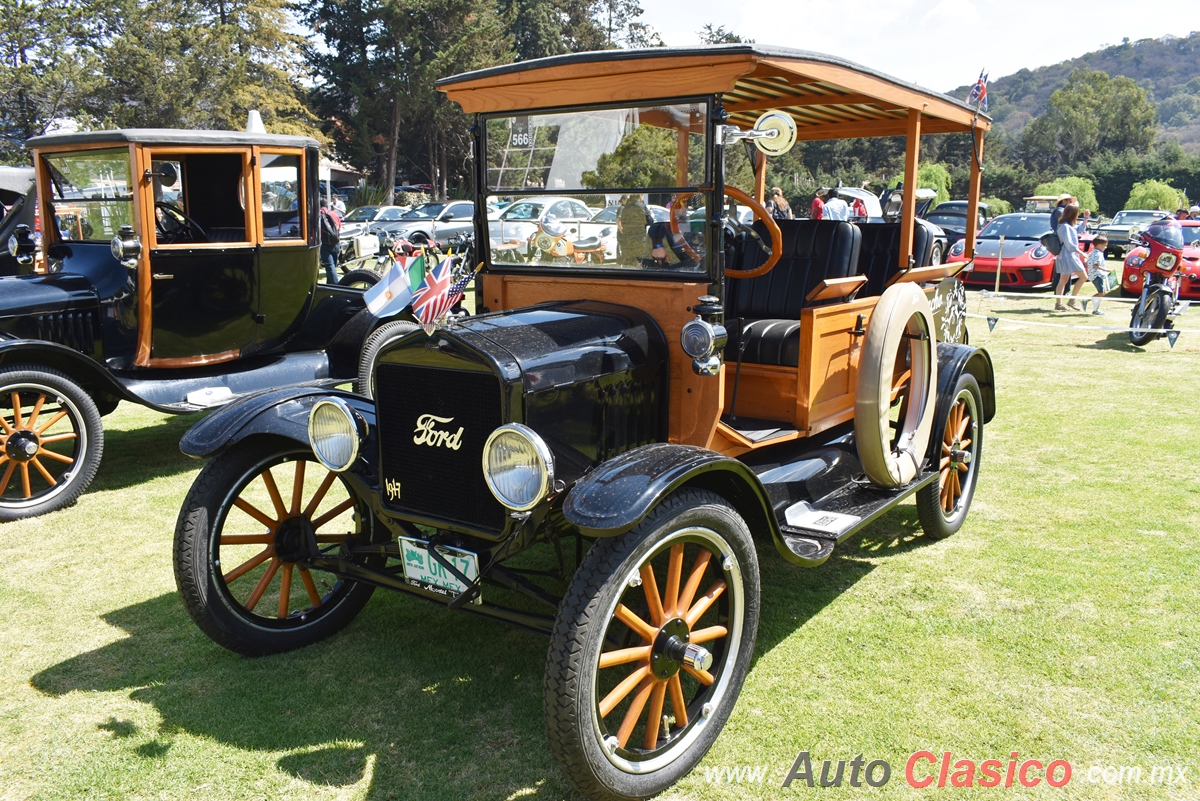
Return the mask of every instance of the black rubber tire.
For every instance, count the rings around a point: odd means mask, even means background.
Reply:
[[[368,269],[354,269],[339,278],[338,285],[344,287],[359,288],[368,289],[376,284],[381,280],[381,276],[375,271]]]
[[[375,358],[379,351],[389,339],[418,330],[419,326],[412,322],[405,320],[396,320],[384,324],[372,332],[367,338],[360,354],[357,378],[354,386],[357,393],[373,399],[372,369]]]
[[[176,584],[185,606],[195,623],[215,642],[246,657],[278,653],[309,645],[339,632],[357,616],[373,592],[375,587],[310,571],[314,587],[319,578],[328,589],[318,595],[322,603],[292,612],[290,600],[303,590],[303,575],[296,578],[288,595],[287,615],[282,618],[256,614],[254,604],[248,609],[226,582],[220,561],[220,538],[225,532],[234,503],[265,470],[283,463],[306,459],[306,476],[310,465],[323,470],[308,450],[293,442],[271,438],[254,438],[238,443],[206,465],[195,480],[181,508],[176,527],[173,556]],[[353,519],[360,530],[369,519],[365,504],[359,503]],[[329,490],[354,497],[346,484],[334,479]],[[283,573],[302,572],[279,569],[278,578],[268,579],[267,591],[281,583]],[[277,560],[272,542],[268,570]],[[236,577],[256,575],[257,567]],[[348,536],[367,536],[359,532],[348,532]],[[327,496],[317,511],[332,499]],[[281,492],[285,502],[290,494]],[[277,587],[275,597],[282,593]]]
[[[23,464],[9,458],[0,470],[0,522],[22,519],[48,513],[73,504],[92,482],[100,464],[104,446],[104,434],[99,412],[92,398],[66,374],[49,368],[26,364],[0,366],[0,415],[6,420],[6,428],[0,430],[0,455],[14,434],[7,431],[7,426],[35,437],[41,453]],[[42,405],[32,427],[16,426],[12,397],[15,391],[23,404],[23,420],[27,423],[33,418],[32,409],[41,396]],[[70,436],[73,432],[74,437],[58,441],[73,442],[70,446],[44,448],[40,437]],[[50,434],[44,425],[39,436],[37,427],[51,413]],[[38,464],[54,479],[53,485],[44,479]],[[24,474],[29,476],[29,498],[25,497]],[[57,423],[52,420],[60,412],[67,412]],[[59,454],[59,458],[45,455],[46,452]],[[41,490],[34,489],[41,484],[47,485]],[[59,424],[65,420],[70,429]]]
[[[406,237],[414,247],[428,246],[430,242],[429,238],[425,233],[417,232],[407,237]]]
[[[942,503],[942,478],[917,491],[916,498],[919,521],[926,535],[935,539],[942,539],[953,535],[961,528],[969,511],[976,485],[983,445],[982,394],[974,376],[965,372],[957,379],[948,412],[962,403],[970,420],[965,437],[971,441],[968,447],[970,459],[964,479],[959,479],[961,491],[950,510],[944,510]],[[935,444],[943,443],[937,450],[938,454],[935,466],[940,471],[946,448],[952,449],[958,440],[951,428],[955,422],[952,414],[947,413],[943,431],[934,433]]]
[[[930,261],[930,266],[937,266],[943,263],[944,255],[943,246],[941,242],[935,242],[932,247]]]
[[[1167,314],[1167,307],[1162,293],[1151,289],[1147,297],[1144,311],[1140,314],[1136,303],[1131,313],[1130,329],[1162,329],[1165,325]],[[1161,334],[1148,330],[1131,330],[1129,334],[1131,343],[1136,346],[1143,347],[1158,338]]]
[[[712,746],[732,711],[751,662],[759,617],[760,588],[757,558],[748,526],[727,502],[711,492],[684,488],[663,501],[634,529],[619,537],[599,540],[581,563],[559,608],[548,653],[544,685],[544,717],[550,747],[557,764],[575,789],[591,799],[641,799],[663,791],[688,773]],[[617,603],[633,604],[641,591],[626,583],[643,565],[665,556],[673,544],[711,552],[701,589],[713,575],[730,580],[718,618],[728,628],[722,646],[714,646],[713,684],[706,688],[697,681],[691,691],[681,690],[689,720],[674,736],[651,751],[615,749],[611,758],[605,751],[604,718],[599,709],[599,659],[603,644],[614,642],[609,631]],[[618,766],[614,759],[630,764],[625,755],[633,759],[657,759],[663,763],[636,774]],[[634,730],[643,725],[639,708]],[[729,571],[724,571],[726,557],[731,557]],[[704,705],[711,705],[707,716],[701,712]],[[667,689],[665,702],[674,708]],[[642,728],[642,743],[649,734]],[[714,614],[715,604],[704,615]],[[617,716],[619,706],[609,712]]]

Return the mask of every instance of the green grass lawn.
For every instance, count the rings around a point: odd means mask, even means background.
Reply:
[[[972,318],[972,341],[989,348],[995,362],[1000,409],[985,435],[984,461],[973,511],[960,534],[938,543],[920,536],[912,503],[894,509],[814,571],[792,569],[761,543],[764,599],[756,659],[731,722],[700,767],[665,799],[912,797],[1199,798],[1200,788],[1200,638],[1197,634],[1200,564],[1200,332],[1134,349],[1124,333],[1036,327],[1032,322],[1125,323],[1127,308],[1112,302],[1107,318],[1047,312],[1052,301],[982,299],[972,293],[969,311],[1004,318],[994,331]],[[178,454],[177,440],[196,418],[169,418],[126,404],[107,420],[107,448],[97,483],[74,508],[0,529],[0,798],[275,799],[557,799],[571,796],[550,759],[541,718],[545,638],[381,590],[344,633],[300,652],[260,659],[241,658],[214,645],[192,623],[175,593],[170,558],[176,512],[200,465]],[[923,749],[969,759],[1066,759],[1075,771],[1066,789],[913,790],[903,782],[905,760]],[[883,788],[808,789],[802,782],[779,786],[800,750],[819,760],[886,759],[893,775]],[[1142,785],[1088,783],[1089,766],[1142,766]],[[1187,784],[1150,785],[1149,769],[1156,766],[1188,767]],[[765,768],[763,781],[729,781],[725,768]],[[1180,328],[1200,330],[1200,311],[1180,318]]]

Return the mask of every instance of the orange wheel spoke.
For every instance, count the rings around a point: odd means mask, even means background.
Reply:
[[[32,495],[29,473],[28,463],[20,463],[21,481],[24,498],[29,499]]]
[[[964,415],[956,431],[956,439],[961,440],[965,435],[967,430],[970,425],[971,420],[969,416]]]
[[[7,488],[17,463],[14,461],[10,461],[0,481],[0,495],[3,495]]]
[[[46,394],[40,394],[26,424],[28,428],[35,429],[36,422],[46,398]]]
[[[289,563],[283,565],[281,576],[280,593],[277,618],[284,619],[288,616],[290,599],[291,583],[293,565]]]
[[[292,501],[290,512],[292,516],[298,515],[301,510],[301,501],[303,492],[306,461],[300,458],[296,463],[295,477],[293,486]]]
[[[683,694],[681,681],[677,673],[669,679],[667,683],[675,719],[675,724],[678,729],[688,725],[688,718],[687,709]]]
[[[353,506],[355,502],[354,498],[347,498],[346,500],[318,518],[312,521],[312,526],[315,531],[323,525]]]
[[[601,654],[598,667],[602,669],[650,658],[652,647],[648,645],[611,651]]]
[[[35,468],[46,482],[51,486],[57,485],[57,482],[51,474],[46,469],[36,456],[30,460]]]
[[[271,548],[268,547],[233,570],[222,575],[227,585],[267,560],[271,555]]]
[[[614,613],[614,617],[619,620],[648,642],[652,643],[657,635],[657,629],[644,622],[636,613],[619,603]]]
[[[681,668],[706,686],[710,686],[714,683],[714,678],[709,672],[701,670],[697,670],[685,665],[681,665]]]
[[[939,469],[944,471],[950,464],[951,459],[948,455],[940,460]]]
[[[959,463],[957,466],[958,473],[965,473],[969,470],[969,466],[964,463]]]
[[[245,607],[247,611],[253,611],[259,601],[273,579],[281,564],[279,559],[273,557],[266,571],[263,575],[247,600]]]
[[[647,602],[652,622],[655,627],[662,626],[665,621],[664,610],[655,575],[651,564],[647,562],[638,570],[642,580],[642,586]]]
[[[75,459],[44,448],[39,450],[37,455],[40,457],[44,457],[67,464],[74,464]]]
[[[699,644],[723,638],[728,635],[728,629],[724,626],[716,625],[692,632],[689,639],[691,643]]]
[[[706,549],[702,549],[698,555],[688,579],[677,602],[676,611],[690,608],[703,576],[712,557],[712,553]]]
[[[69,432],[40,438],[41,445],[63,441],[72,440],[77,438],[77,434],[74,432]]]
[[[651,696],[649,712],[647,719],[646,732],[643,744],[644,749],[652,750],[656,747],[658,734],[667,687],[666,682],[655,682]]]
[[[269,533],[265,534],[224,534],[219,537],[219,545],[225,545],[262,544],[266,545],[271,543],[272,539],[272,535]]]
[[[234,500],[234,505],[248,515],[268,528],[269,530],[274,531],[279,521],[271,518],[251,504],[240,497]]]
[[[599,704],[599,711],[602,718],[608,716],[640,682],[650,674],[650,665],[646,663],[632,672],[611,691],[606,696]]]
[[[6,417],[0,414],[0,427],[3,427],[5,433],[11,435],[15,430]]]
[[[942,454],[949,456],[952,452],[952,442],[944,442],[942,445]]]
[[[668,569],[667,582],[664,597],[664,606],[666,613],[673,617],[678,614],[678,600],[682,573],[684,554],[684,543],[677,543],[671,547]]]
[[[960,448],[965,450],[971,445],[971,441],[968,437],[968,439],[964,439],[960,441]]]
[[[287,511],[284,505],[277,485],[270,468],[266,468],[261,475],[265,484],[276,511],[277,519],[281,521],[287,517]]]
[[[648,677],[639,689],[632,702],[618,731],[617,735],[619,747],[624,748],[628,741],[639,719],[654,688],[655,682]]]
[[[301,579],[313,607],[319,607],[322,603],[320,594],[317,591],[315,584],[309,571],[301,567],[300,571]]]
[[[11,395],[13,403],[14,427],[18,429],[23,427],[22,409],[20,403],[20,396],[19,392],[13,391]]]
[[[939,483],[943,490],[946,486],[948,482],[948,478],[951,471],[949,464],[941,469],[940,474]]]
[[[685,621],[690,628],[694,627],[695,625],[708,609],[724,591],[726,587],[724,580],[718,580],[696,603],[687,613],[684,617]]]
[[[335,473],[329,471],[318,488],[316,492],[303,512],[304,516],[311,519],[336,477]]]
[[[50,428],[68,414],[65,410],[60,410],[51,417],[49,421],[44,424],[39,428],[35,430],[35,433],[41,434]]]

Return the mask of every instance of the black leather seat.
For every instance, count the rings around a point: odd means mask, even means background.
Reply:
[[[891,280],[900,272],[899,257],[901,223],[864,223],[859,225],[862,237],[861,251],[859,256],[857,274],[866,276],[868,280],[857,296],[862,297],[881,295]],[[916,265],[921,266],[927,265],[932,255],[933,237],[928,228],[919,223],[914,227],[913,250]]]
[[[731,364],[738,360],[739,344],[745,342],[742,362],[797,367],[799,354],[800,312],[808,303],[805,298],[823,279],[842,278],[856,274],[862,236],[857,226],[843,221],[805,220],[778,220],[783,240],[782,256],[771,271],[762,276],[749,279],[726,278],[726,305],[725,320],[730,336],[724,357]],[[751,242],[743,250],[740,263],[732,268],[746,270],[758,267],[766,260],[765,253]],[[770,241],[762,222],[755,222],[755,229],[766,243]],[[738,330],[738,318],[742,318],[742,328]]]

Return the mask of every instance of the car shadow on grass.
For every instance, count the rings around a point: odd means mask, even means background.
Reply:
[[[1128,331],[1110,332],[1106,337],[1093,343],[1081,344],[1076,347],[1088,349],[1108,350],[1129,353],[1141,353],[1144,349],[1133,345],[1130,340]]]
[[[337,636],[298,651],[264,658],[245,658],[216,646],[193,624],[176,593],[165,594],[103,615],[103,619],[129,636],[51,667],[31,677],[33,687],[54,698],[77,692],[127,692],[132,700],[153,705],[163,720],[156,731],[140,731],[129,721],[96,718],[97,729],[119,731],[132,756],[159,760],[170,758],[173,741],[181,732],[251,752],[285,752],[274,761],[280,771],[312,783],[334,787],[367,783],[369,799],[574,798],[549,755],[542,718],[542,679],[548,641],[541,636],[464,613],[451,612],[419,599],[379,590],[358,619]],[[873,570],[876,558],[905,553],[925,541],[915,536],[915,509],[907,505],[888,512],[819,568],[807,570],[785,564],[769,541],[758,544],[764,598],[756,656],[769,651]]]
[[[202,419],[198,413],[168,417],[153,425],[129,429],[114,429],[104,431],[104,450],[101,467],[92,485],[92,490],[112,490],[135,486],[152,479],[197,469],[201,463],[184,455],[178,447],[185,432]]]

